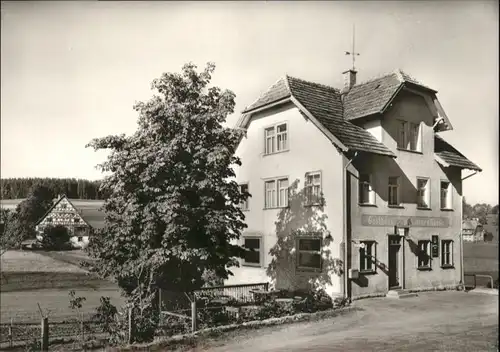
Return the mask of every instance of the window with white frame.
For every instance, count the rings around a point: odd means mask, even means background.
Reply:
[[[305,187],[306,199],[307,205],[319,204],[321,199],[321,172],[312,172],[306,174]]]
[[[398,134],[397,147],[403,149],[407,149],[408,145],[407,140],[408,142],[407,131],[407,123],[406,121],[398,120]]]
[[[289,185],[288,178],[278,178],[280,179],[269,180],[265,181],[265,208],[279,208],[288,206],[288,197],[289,193],[288,191]]]
[[[243,260],[244,265],[261,266],[261,252],[262,248],[261,243],[261,237],[244,236],[244,247],[246,250]]]
[[[420,124],[412,123],[410,123],[409,126],[410,130],[409,137],[410,138],[409,145],[409,149],[413,151],[421,151],[421,137],[420,139],[421,133]]]
[[[240,209],[243,210],[248,210],[249,208],[249,200],[248,198],[240,202]],[[240,193],[248,193],[249,187],[248,189],[248,184],[240,184],[239,187],[240,189]]]
[[[417,207],[419,208],[423,208],[427,209],[430,208],[430,180],[426,178],[418,178],[417,181]]]
[[[360,261],[360,265],[359,270],[363,273],[375,272],[376,255],[375,250],[375,241],[361,241],[360,243],[361,245],[359,249]]]
[[[275,127],[265,128],[265,154],[271,154],[275,152]]]
[[[442,240],[441,243],[441,263],[442,267],[452,267],[454,263],[453,262],[453,241],[451,240]]]
[[[441,202],[441,209],[452,209],[452,191],[451,182],[447,181],[441,181],[440,191],[441,199],[440,204]]]
[[[375,204],[375,193],[372,187],[372,180],[371,175],[367,174],[360,174],[359,177],[359,203],[362,204]]]
[[[421,240],[419,241],[418,242],[418,264],[417,264],[419,269],[430,269],[431,267],[431,241],[427,240]]]
[[[287,125],[286,122],[283,124],[277,125],[276,129],[277,137],[277,151],[281,151],[289,149],[288,148]]]
[[[298,238],[297,243],[297,267],[300,269],[306,269],[321,270],[322,266],[322,259],[321,255],[322,239],[318,237],[309,237],[305,238]]]
[[[265,154],[270,154],[282,151],[288,150],[288,127],[287,123],[281,123],[265,129]]]
[[[389,177],[388,186],[388,205],[391,206],[398,206],[400,205],[399,192],[399,177]]]
[[[415,151],[421,151],[421,123],[412,123],[401,120],[398,120],[398,132],[397,147],[401,149]]]

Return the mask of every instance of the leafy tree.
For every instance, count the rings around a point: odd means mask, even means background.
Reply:
[[[498,211],[499,209],[498,210],[499,206],[498,204],[494,206],[491,210],[491,214],[497,214],[500,212]]]
[[[472,206],[468,203],[467,202],[465,197],[464,196],[462,200],[463,212],[463,219],[471,219],[473,216],[473,210]]]
[[[57,225],[55,226],[48,226],[44,228],[42,243],[42,247],[49,249],[57,249],[55,250],[67,248],[69,244],[70,236],[67,228],[62,225]]]
[[[38,184],[33,186],[30,193],[26,199],[17,205],[16,210],[15,222],[12,225],[12,231],[15,231],[20,236],[22,240],[33,238],[36,236],[35,230],[35,226],[37,222],[49,209],[52,205],[54,195],[52,191],[45,186]]]
[[[114,277],[130,302],[139,308],[140,317],[157,304],[156,287],[168,290],[189,291],[204,286],[203,273],[207,270],[224,279],[231,274],[229,267],[238,265],[237,257],[243,256],[244,249],[232,242],[237,240],[245,227],[244,216],[237,205],[249,195],[240,193],[237,183],[230,179],[235,176],[232,166],[242,164],[233,154],[241,135],[239,131],[221,126],[234,108],[234,93],[214,87],[208,88],[215,66],[211,63],[199,74],[194,64],[186,64],[181,73],[166,73],[152,82],[152,89],[158,92],[149,101],[137,103],[134,108],[139,113],[138,128],[132,136],[120,135],[94,139],[88,145],[96,150],[110,149],[109,159],[99,166],[102,171],[111,173],[103,181],[101,190],[111,193],[104,204],[105,228],[90,240],[88,251],[97,260],[92,270],[104,277]]]
[[[484,203],[476,204],[472,207],[474,216],[476,218],[478,218],[479,223],[483,225],[487,224],[487,217],[486,217],[491,211],[491,205]]]
[[[19,248],[23,240],[20,233],[17,231],[15,231],[15,225],[17,221],[16,217],[16,213],[11,211],[8,209],[0,208],[0,227],[1,225],[0,234],[0,257],[7,251],[13,249]]]

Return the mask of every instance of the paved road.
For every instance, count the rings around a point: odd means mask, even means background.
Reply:
[[[440,351],[498,351],[498,295],[448,291],[440,292],[420,293],[418,297],[396,300],[385,298],[361,300],[353,304],[364,309],[345,316],[317,322],[304,323],[247,332],[245,336],[234,337],[226,341],[212,342],[211,347],[198,347],[192,351],[237,352],[246,352],[267,351],[271,352],[322,351]]]

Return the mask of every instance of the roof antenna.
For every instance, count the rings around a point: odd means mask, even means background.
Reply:
[[[355,71],[355,57],[361,55],[355,51],[355,26],[353,23],[353,33],[352,48],[352,52],[347,51],[346,50],[345,55],[351,55],[352,57],[352,71]]]

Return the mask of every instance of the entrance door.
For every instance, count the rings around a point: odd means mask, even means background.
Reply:
[[[389,236],[388,242],[389,241],[388,246],[389,250],[388,253],[389,257],[388,260],[389,282],[389,289],[396,289],[401,288],[400,275],[400,262],[401,240],[401,236]]]

